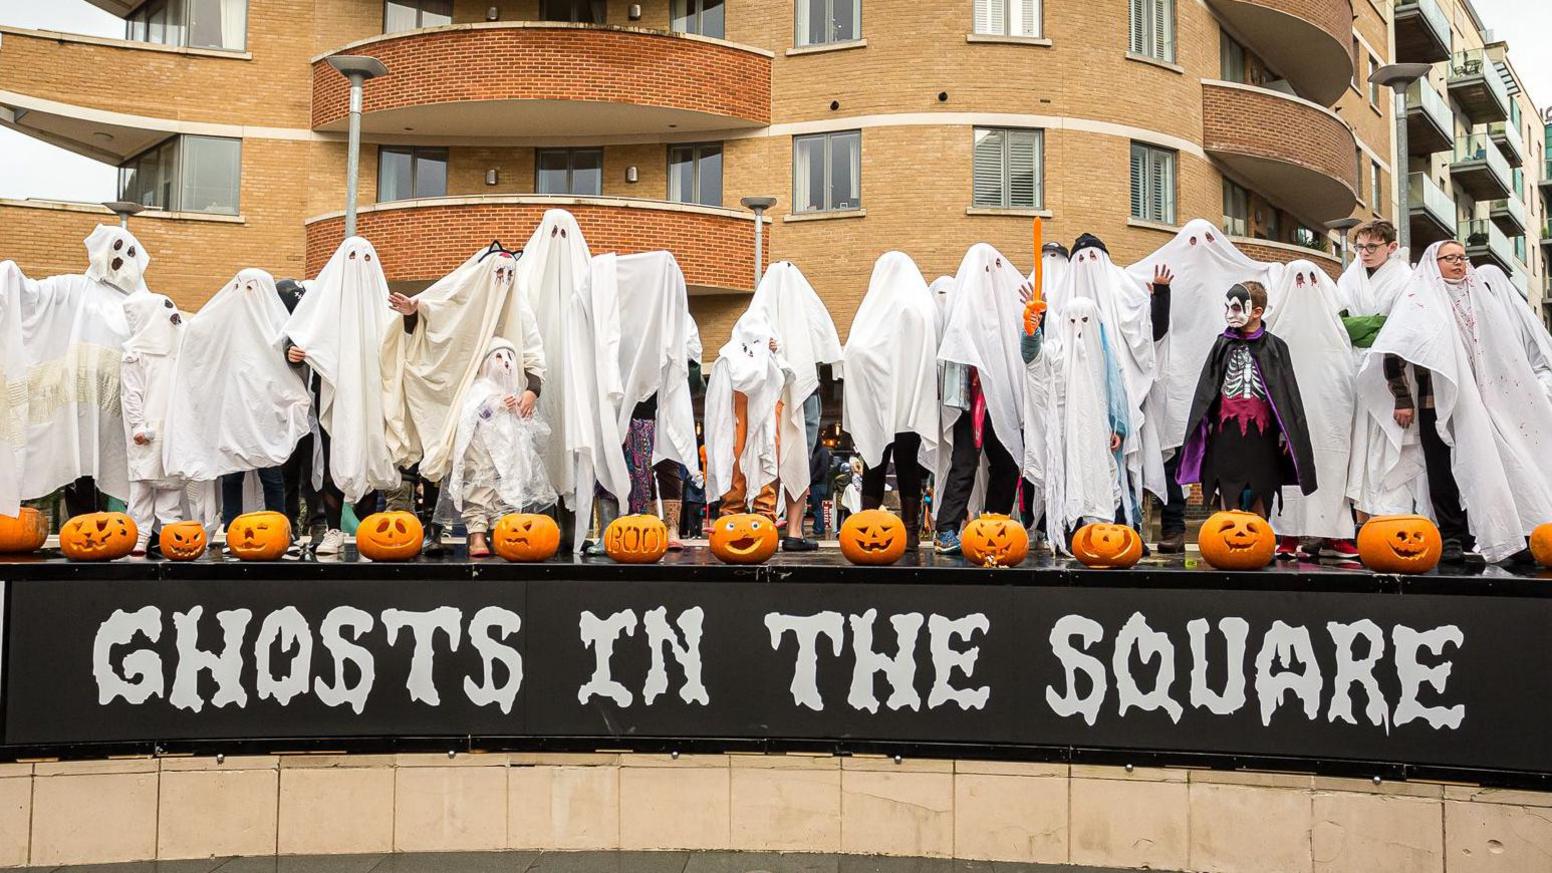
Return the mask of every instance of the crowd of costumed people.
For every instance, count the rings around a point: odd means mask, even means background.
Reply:
[[[313,280],[277,280],[261,269],[242,269],[192,315],[146,285],[151,253],[126,229],[99,225],[86,240],[86,271],[35,280],[0,261],[0,513],[12,522],[58,491],[71,517],[104,511],[107,497],[125,502],[130,555],[225,531],[228,551],[260,534],[245,510],[273,512],[285,548],[296,518],[311,553],[340,554],[346,516],[379,518],[404,555],[445,553],[454,527],[466,533],[470,558],[489,556],[507,519],[547,514],[560,548],[592,554],[618,519],[659,516],[667,549],[679,549],[686,503],[712,507],[709,525],[791,552],[818,548],[805,526],[815,488],[832,488],[819,437],[825,368],[841,383],[840,423],[855,450],[854,468],[833,497],[859,517],[891,500],[905,549],[968,554],[968,529],[985,517],[1012,520],[1035,549],[1071,554],[1084,528],[1142,531],[1145,505],[1158,502],[1157,553],[1184,552],[1188,495],[1195,485],[1208,509],[1226,512],[1222,539],[1249,533],[1284,557],[1354,559],[1372,519],[1388,519],[1402,557],[1420,539],[1445,563],[1530,561],[1537,528],[1552,516],[1552,336],[1497,267],[1474,267],[1456,241],[1433,244],[1413,262],[1387,221],[1354,230],[1355,262],[1335,282],[1313,261],[1254,261],[1209,221],[1193,220],[1157,251],[1127,268],[1114,263],[1103,240],[1086,233],[1067,246],[1035,237],[1038,260],[1028,275],[990,244],[971,245],[954,274],[929,282],[906,252],[879,256],[844,343],[825,304],[796,263],[772,262],[703,379],[703,352],[681,269],[669,251],[594,254],[571,213],[549,210],[520,251],[493,243],[413,297],[392,291],[371,241],[347,238]]]

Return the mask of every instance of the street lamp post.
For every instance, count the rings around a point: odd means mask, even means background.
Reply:
[[[762,277],[763,243],[763,213],[777,202],[775,197],[767,196],[743,197],[740,204],[754,213],[754,282],[757,289]]]
[[[101,204],[118,216],[120,227],[127,229],[128,218],[146,210],[143,204],[134,201],[107,201]]]
[[[1362,223],[1358,218],[1349,217],[1328,223],[1326,227],[1341,234],[1341,264],[1344,271],[1348,268],[1350,251],[1348,234],[1351,229]]]
[[[1412,82],[1425,78],[1432,71],[1432,65],[1424,63],[1383,64],[1368,76],[1371,83],[1393,89],[1396,118],[1396,152],[1393,166],[1398,185],[1410,175],[1406,172],[1408,159],[1406,91]],[[1410,224],[1408,196],[1404,193],[1399,199],[1399,207],[1397,227],[1400,246],[1405,249],[1410,247]]]
[[[347,198],[344,226],[344,236],[348,238],[355,235],[356,227],[359,168],[359,158],[364,81],[388,74],[388,70],[380,60],[367,56],[342,55],[328,58],[328,63],[350,81],[348,150],[347,163]]]

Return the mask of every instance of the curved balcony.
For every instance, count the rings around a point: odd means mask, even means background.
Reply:
[[[1358,203],[1355,155],[1357,144],[1351,129],[1332,112],[1307,101],[1266,89],[1218,81],[1203,81],[1203,148],[1209,155],[1245,179],[1254,188],[1307,221],[1318,224],[1349,216]]]
[[[1207,0],[1207,4],[1225,22],[1229,24],[1246,45],[1267,62],[1268,66],[1283,75],[1299,95],[1326,106],[1334,105],[1343,95],[1353,78],[1352,35],[1353,10],[1351,0]]]
[[[678,133],[768,126],[771,106],[771,54],[762,50],[697,36],[632,28],[544,22],[500,22],[454,25],[379,36],[353,43],[313,60],[313,128],[332,132],[347,129],[349,83],[326,63],[329,55],[368,55],[385,63],[390,73],[364,85],[363,130],[368,134],[401,134],[406,130],[433,131],[440,137],[588,136]]]
[[[362,207],[358,212],[357,233],[375,243],[388,279],[398,287],[414,289],[444,276],[481,248],[498,238],[514,250],[525,243],[547,209],[560,208],[573,213],[593,254],[669,250],[677,259],[692,293],[749,293],[753,288],[754,263],[751,214],[735,209],[629,198],[532,195],[495,195],[407,200]],[[307,275],[316,275],[343,240],[343,212],[315,216],[306,222]],[[769,222],[766,218],[764,252],[769,252]]]

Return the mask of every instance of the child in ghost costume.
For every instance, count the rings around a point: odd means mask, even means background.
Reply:
[[[25,283],[29,282],[13,261],[0,261],[0,515],[16,517],[20,511],[22,471],[25,464],[26,434],[29,407],[27,390],[28,362],[22,338],[21,309]]]
[[[1552,399],[1552,338],[1547,328],[1530,308],[1527,299],[1519,293],[1507,275],[1498,266],[1486,265],[1477,270],[1484,283],[1509,313],[1518,330],[1518,339],[1523,346],[1529,363],[1544,393]]]
[[[1249,509],[1265,518],[1276,509],[1284,485],[1296,484],[1306,497],[1317,489],[1317,470],[1293,360],[1286,342],[1268,332],[1262,320],[1267,306],[1267,291],[1257,282],[1231,285],[1224,297],[1224,319],[1228,326],[1213,345],[1202,371],[1191,407],[1179,471],[1179,484],[1201,483],[1206,505],[1238,510],[1248,501]]]
[[[448,471],[435,516],[439,523],[449,524],[460,517],[467,528],[469,556],[475,559],[491,555],[486,532],[504,515],[515,512],[540,511],[553,505],[557,497],[539,456],[538,446],[550,433],[548,426],[520,399],[532,375],[520,370],[520,353],[511,342],[498,337],[490,342],[474,383],[463,393]]]
[[[1047,473],[1045,463],[1045,410],[1047,381],[1038,373],[1043,365],[1037,363],[1038,353],[1045,331],[1044,317],[1048,301],[1064,280],[1070,265],[1070,253],[1066,246],[1054,241],[1043,244],[1041,252],[1041,284],[1038,304],[1034,299],[1026,303],[1025,333],[1021,340],[1021,353],[1026,365],[1024,384],[1024,455],[1021,468],[1020,508],[1023,521],[1031,531],[1033,544],[1037,551],[1046,549],[1044,526],[1042,522],[1044,511],[1044,490]],[[1034,277],[1032,273],[1030,280],[1033,287]]]
[[[778,445],[777,404],[792,373],[778,351],[780,345],[762,307],[751,307],[734,325],[730,340],[720,351],[712,371],[705,399],[704,430],[707,455],[706,494],[720,496],[722,516],[753,511],[775,522],[777,515]]]
[[[124,302],[124,315],[131,334],[125,344],[120,374],[129,481],[128,513],[139,529],[139,539],[131,554],[144,556],[152,532],[164,524],[183,520],[184,480],[167,475],[163,460],[166,431],[165,422],[184,330],[183,319],[171,300],[161,294],[146,293],[133,295]]]

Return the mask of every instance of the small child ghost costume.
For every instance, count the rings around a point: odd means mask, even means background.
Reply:
[[[541,510],[555,504],[557,497],[537,449],[540,442],[551,435],[550,429],[537,413],[524,418],[514,407],[527,379],[520,369],[517,348],[509,341],[498,337],[490,342],[474,382],[463,396],[455,433],[451,463],[436,512],[438,522],[450,523],[460,516],[471,536],[484,534],[500,516],[513,512]],[[478,557],[476,544],[471,543],[471,556]]]
[[[183,319],[171,300],[163,295],[147,292],[128,296],[122,306],[131,337],[125,342],[120,372],[121,398],[127,447],[129,487],[128,513],[138,526],[141,537],[133,553],[143,554],[154,527],[182,519],[185,481],[167,477],[163,462],[165,423],[182,336]]]

